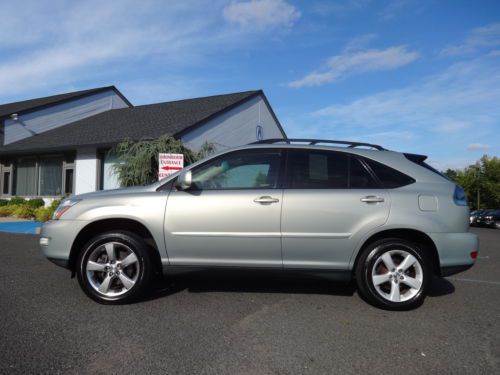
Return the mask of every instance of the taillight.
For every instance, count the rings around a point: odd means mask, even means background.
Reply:
[[[476,260],[477,259],[478,251],[472,251],[470,254],[471,258],[474,260]]]
[[[467,203],[467,198],[465,192],[460,186],[456,185],[455,187],[454,196],[454,203],[460,206],[467,206],[468,202]]]

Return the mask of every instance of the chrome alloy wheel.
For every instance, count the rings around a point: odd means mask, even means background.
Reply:
[[[116,242],[109,242],[99,246],[94,249],[88,258],[86,265],[86,272],[87,278],[91,286],[99,293],[107,297],[115,297],[124,294],[134,286],[138,278],[140,271],[140,264],[136,255],[131,248],[124,244]]]
[[[376,261],[372,269],[371,279],[375,288],[379,295],[385,299],[395,303],[407,301],[411,299],[418,294],[422,287],[424,278],[422,267],[417,258],[408,252],[403,250],[390,250],[381,255]]]

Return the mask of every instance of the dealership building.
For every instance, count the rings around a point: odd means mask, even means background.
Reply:
[[[110,189],[120,187],[112,166],[118,161],[109,151],[113,146],[126,139],[136,140],[157,138],[163,135],[169,135],[182,140],[187,147],[196,152],[205,141],[214,144],[217,149],[229,148],[268,138],[287,138],[265,95],[261,90],[235,93],[138,106],[134,106],[116,87],[111,86],[33,99],[0,105],[0,198],[8,198],[12,196],[54,198],[69,194],[80,194],[103,189]]]

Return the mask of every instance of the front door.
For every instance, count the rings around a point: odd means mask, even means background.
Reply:
[[[286,184],[283,197],[282,224],[283,246],[283,262],[285,268],[307,268],[347,270],[352,253],[358,244],[362,235],[375,228],[384,224],[389,214],[390,198],[388,191],[381,187],[362,162],[354,155],[348,153],[307,149],[301,150],[289,150]]]
[[[256,149],[231,152],[213,159],[192,169],[192,187],[185,191],[173,189],[168,198],[165,216],[165,238],[170,264],[175,265],[196,265],[278,267],[282,267],[280,225],[280,220],[283,190],[279,187],[282,164],[281,149]]]

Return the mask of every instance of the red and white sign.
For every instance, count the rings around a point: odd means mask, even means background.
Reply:
[[[160,153],[159,156],[159,180],[169,176],[178,171],[183,169],[184,163],[184,155],[180,154]]]

